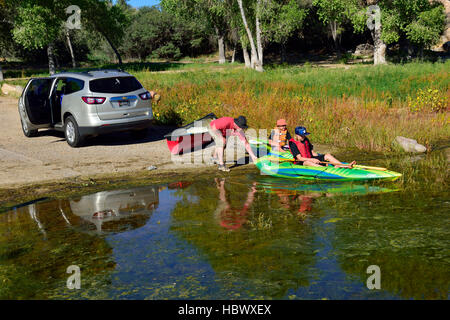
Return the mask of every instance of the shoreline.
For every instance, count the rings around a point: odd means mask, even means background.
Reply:
[[[166,183],[176,180],[188,180],[193,179],[200,174],[208,173],[212,176],[223,177],[256,170],[254,166],[248,164],[234,167],[230,173],[223,173],[217,170],[215,166],[206,166],[186,168],[170,169],[144,170],[113,173],[99,173],[94,175],[71,178],[56,179],[38,182],[30,184],[16,184],[5,186],[0,186],[0,213],[7,211],[23,203],[43,198],[51,198],[55,199],[113,189],[132,186],[137,187],[143,185]]]

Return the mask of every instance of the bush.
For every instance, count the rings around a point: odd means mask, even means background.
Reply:
[[[153,51],[150,57],[150,58],[157,59],[165,59],[178,60],[180,59],[182,55],[180,49],[177,47],[172,43],[169,43]]]
[[[426,90],[418,89],[415,100],[408,96],[408,106],[411,112],[442,112],[446,111],[447,107],[448,100],[446,96],[445,96],[443,92],[435,89],[430,88]]]

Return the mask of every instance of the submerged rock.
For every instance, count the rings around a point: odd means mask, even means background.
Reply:
[[[394,141],[407,152],[418,153],[423,153],[427,151],[426,147],[418,143],[417,142],[417,141],[413,139],[407,138],[401,136],[397,136]]]

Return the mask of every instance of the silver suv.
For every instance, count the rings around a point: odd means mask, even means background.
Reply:
[[[50,128],[64,132],[67,143],[74,148],[81,145],[86,137],[117,131],[131,130],[137,137],[145,136],[153,118],[151,103],[152,96],[139,82],[134,76],[120,70],[95,70],[97,71],[59,73],[49,77],[33,78],[29,80],[19,100],[19,112],[24,134],[28,137],[36,136],[39,129]]]

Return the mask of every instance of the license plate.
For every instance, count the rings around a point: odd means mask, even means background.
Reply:
[[[119,107],[126,106],[130,106],[130,102],[128,101],[119,101]]]

